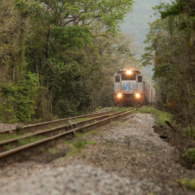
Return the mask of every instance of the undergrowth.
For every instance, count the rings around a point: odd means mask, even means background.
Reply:
[[[102,108],[101,106],[97,107],[93,110],[92,114],[93,113],[96,112]]]
[[[161,125],[165,126],[166,125],[165,121],[171,121],[172,119],[172,115],[166,112],[161,111],[150,106],[142,106],[142,107],[135,111],[133,112],[136,113],[147,113],[154,114],[157,118],[157,125]]]
[[[42,139],[44,139],[44,137],[38,136],[34,136],[36,137],[31,137],[19,139],[18,142],[18,146],[22,146],[28,144],[38,141]],[[9,144],[5,146],[6,151],[7,150],[10,150],[16,147],[12,144]],[[12,135],[12,138],[16,138],[15,137],[13,137],[17,135]],[[10,139],[10,136],[9,137]]]
[[[185,186],[186,189],[193,191],[195,191],[195,179],[191,180],[186,178],[184,179],[179,180],[176,182],[183,184],[181,185]]]
[[[55,148],[50,148],[49,151],[49,153],[54,154],[55,154],[59,151],[57,147],[53,147]]]
[[[1,134],[0,137],[0,141],[3,141],[11,139],[17,138],[21,136],[23,136],[23,134]]]
[[[35,142],[40,140],[44,139],[44,137],[38,136],[33,136],[35,137],[30,137],[22,139],[19,139],[18,141],[18,145],[21,146]]]
[[[83,121],[89,119],[89,117],[84,117],[86,118],[81,118],[75,119],[71,122],[74,123],[75,123]]]
[[[125,111],[127,112],[130,111],[134,109],[133,107],[115,107],[111,109],[116,111],[114,112],[118,112]]]
[[[62,141],[63,144],[67,144],[69,145],[71,149],[70,152],[67,153],[67,155],[71,155],[77,153],[81,153],[82,149],[86,147],[88,145],[93,145],[96,143],[93,141],[88,141],[84,139],[84,134],[78,133],[75,134],[76,138],[76,139],[70,142],[64,141]]]
[[[182,158],[182,159],[185,163],[187,167],[187,168],[191,169],[193,164],[195,163],[195,148],[191,148],[187,150],[186,149],[185,154]]]

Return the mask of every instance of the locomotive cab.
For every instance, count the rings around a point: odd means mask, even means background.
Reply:
[[[114,76],[115,76],[114,89],[114,99],[115,105],[120,106],[133,106],[137,105],[138,106],[142,105],[144,100],[143,89],[143,78],[142,74],[138,71],[134,69],[121,69],[123,70],[119,70]]]

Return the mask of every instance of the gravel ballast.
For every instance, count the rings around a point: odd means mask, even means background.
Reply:
[[[128,178],[123,178],[119,177],[115,174],[110,174],[105,172],[100,169],[88,166],[82,165],[71,165],[64,168],[57,168],[51,169],[49,168],[45,169],[41,169],[37,172],[30,175],[22,180],[16,181],[10,180],[9,184],[5,186],[1,186],[0,190],[0,194],[14,195],[18,194],[23,195],[29,194],[30,195],[62,195],[66,194],[77,195],[94,195],[92,194],[103,195],[111,194],[114,195],[130,195],[128,194],[136,195],[143,194],[140,187],[142,183],[133,181]]]

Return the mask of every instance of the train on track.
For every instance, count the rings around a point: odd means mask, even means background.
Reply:
[[[137,106],[152,104],[155,102],[155,96],[154,92],[152,88],[144,79],[142,73],[138,70],[131,68],[123,68],[125,69],[121,69],[116,73],[114,75],[114,101],[115,105],[120,107],[127,106]]]

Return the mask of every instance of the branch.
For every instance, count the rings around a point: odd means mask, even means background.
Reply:
[[[71,22],[72,22],[76,19],[75,18],[71,20],[70,20],[63,25],[64,26],[65,26]]]
[[[92,19],[88,24],[83,24],[86,25],[90,25],[96,18]]]
[[[45,27],[48,28],[49,28],[46,23],[40,15],[40,17],[41,19],[44,24]]]

